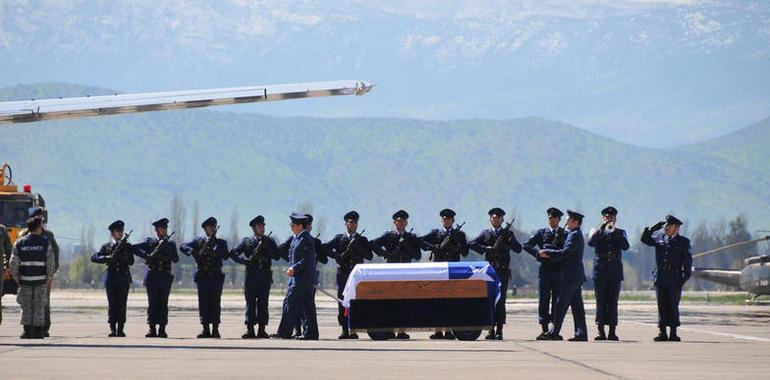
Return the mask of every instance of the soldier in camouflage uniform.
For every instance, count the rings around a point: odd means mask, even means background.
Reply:
[[[45,214],[45,210],[41,207],[34,207],[29,209],[30,217],[34,217],[41,218],[43,222],[43,230],[42,235],[48,239],[54,254],[54,273],[58,273],[59,265],[60,261],[59,260],[60,249],[56,240],[53,232],[46,228],[47,218]],[[53,282],[50,283],[47,294],[48,300],[45,309],[45,337],[49,337],[49,330],[51,325],[50,310],[50,298]],[[28,234],[29,230],[25,228],[21,231],[19,236],[22,237]]]
[[[42,218],[33,217],[26,220],[27,226],[30,233],[16,241],[10,263],[11,273],[19,285],[17,300],[22,309],[21,323],[24,330],[21,339],[43,339],[45,331],[45,315],[44,311],[48,301],[47,293],[49,284],[54,274],[54,258],[51,246],[47,238],[42,235]]]

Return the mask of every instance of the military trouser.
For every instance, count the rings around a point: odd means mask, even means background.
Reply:
[[[46,296],[47,300],[44,311],[45,317],[45,329],[46,333],[50,328],[51,324],[51,317],[50,308],[51,304],[50,300],[53,283],[51,283],[51,285],[47,287],[47,289]]]
[[[245,324],[250,325],[267,325],[269,320],[268,307],[269,298],[271,286],[271,272],[268,274],[247,274],[247,278],[244,284],[244,295],[246,303],[245,318]],[[254,276],[252,279],[249,275]]]
[[[656,294],[659,318],[658,323],[658,327],[676,327],[680,326],[679,305],[681,297],[682,286],[676,283],[660,283],[656,285]]]
[[[560,280],[560,273],[557,271],[542,271],[539,273],[538,284],[538,293],[539,297],[538,310],[538,320],[539,324],[543,325],[554,322],[554,315],[556,308],[556,304],[558,296]]]
[[[312,285],[297,285],[291,284],[288,288],[283,304],[283,311],[281,321],[279,325],[277,333],[283,338],[291,338],[294,327],[303,315],[307,315],[307,334],[311,337],[318,337],[318,329],[316,315],[307,313],[308,306],[313,303],[313,293],[315,289]]]
[[[505,304],[507,296],[508,284],[510,279],[511,273],[510,269],[506,268],[502,269],[495,269],[501,282],[501,289],[500,298],[495,308],[495,324],[506,324],[506,306]]]
[[[616,326],[618,323],[618,303],[621,287],[621,279],[594,278],[596,302],[596,318],[595,320],[597,325],[605,325]]]
[[[587,336],[587,330],[584,305],[582,297],[582,281],[577,282],[567,283],[561,282],[554,319],[554,334],[559,335],[566,317],[567,309],[571,307],[575,330],[575,336]]]
[[[349,276],[352,270],[338,270],[336,277],[337,292],[337,296],[341,301],[344,297],[344,290]],[[345,315],[345,309],[340,302],[337,303],[338,309],[338,315],[337,317],[339,325],[345,327],[343,328],[348,328],[348,319]]]
[[[222,273],[206,274],[198,272],[195,277],[198,293],[198,300],[200,324],[219,324],[221,321],[221,299],[224,280],[225,275]]]
[[[172,285],[173,278],[172,276],[167,284],[147,284],[145,285],[148,298],[147,321],[148,324],[168,325],[168,315],[169,311],[168,306],[168,301]]]
[[[107,281],[105,285],[106,293],[108,301],[108,323],[112,324],[117,323],[126,323],[126,318],[127,300],[130,287],[130,282],[126,281]]]
[[[48,290],[46,285],[20,285],[17,296],[17,301],[21,307],[22,311],[21,320],[21,325],[41,327],[45,327],[45,310],[48,300],[47,294]]]

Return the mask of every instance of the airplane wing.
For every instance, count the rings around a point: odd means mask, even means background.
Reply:
[[[349,80],[339,81],[314,82],[199,90],[144,93],[33,100],[0,102],[0,124],[7,123],[35,122],[39,121],[143,112],[193,108],[302,98],[347,95],[365,95],[372,87],[371,83],[362,81]]]
[[[697,268],[693,268],[692,275],[693,277],[702,279],[733,287],[740,288],[740,279],[741,271],[737,270],[713,269]]]

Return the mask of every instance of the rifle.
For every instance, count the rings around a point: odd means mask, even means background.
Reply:
[[[175,230],[169,235],[167,235],[159,240],[158,244],[155,247],[152,252],[145,257],[145,260],[148,261],[156,257],[163,245],[165,243],[175,234]]]
[[[507,243],[509,237],[512,232],[510,228],[512,224],[515,219],[507,223],[505,227],[501,230],[492,247],[488,251],[487,255],[491,263],[497,263],[497,266],[500,266],[503,254],[503,252],[508,250],[503,248]]]
[[[262,257],[262,251],[263,244],[265,240],[270,238],[272,231],[269,234],[261,239],[252,252],[251,256],[248,259],[248,263],[251,264],[255,263],[258,259]]]
[[[197,254],[196,260],[211,254],[213,254],[208,252],[213,252],[213,249],[216,244],[216,235],[220,227],[219,224],[209,238],[204,244]],[[194,252],[194,256],[196,256]]]
[[[340,254],[338,256],[339,259],[345,259],[350,255],[352,251],[353,243],[361,236],[365,233],[365,229],[360,233],[356,233],[347,245],[345,250]]]
[[[133,230],[130,231],[130,232],[124,235],[124,236],[108,256],[106,257],[108,261],[112,261],[122,257],[123,255],[124,248],[127,243],[127,241],[130,236],[133,232]]]
[[[437,259],[445,260],[448,255],[447,249],[448,245],[452,242],[453,235],[462,229],[466,222],[461,223],[463,224],[458,225],[454,228],[449,231],[440,244],[431,251],[431,255],[429,259],[432,261],[434,257],[434,252]],[[439,258],[439,253],[442,255]]]
[[[397,260],[402,258],[401,254],[404,254],[403,249],[406,240],[406,236],[412,233],[413,229],[412,227],[407,233],[402,234],[398,241],[396,248],[393,253],[393,254]],[[411,261],[408,257],[403,257],[404,260],[398,260],[406,262]]]

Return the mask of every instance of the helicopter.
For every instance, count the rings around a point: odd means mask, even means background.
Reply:
[[[770,295],[770,255],[759,255],[750,257],[745,259],[743,268],[739,270],[735,269],[722,269],[693,267],[692,272],[693,277],[737,288],[743,291],[747,291],[752,298],[746,302],[751,303],[755,302],[757,298],[763,295]],[[742,246],[770,240],[770,236],[764,236],[764,237],[732,244],[693,255],[693,260],[713,254],[727,251]]]

